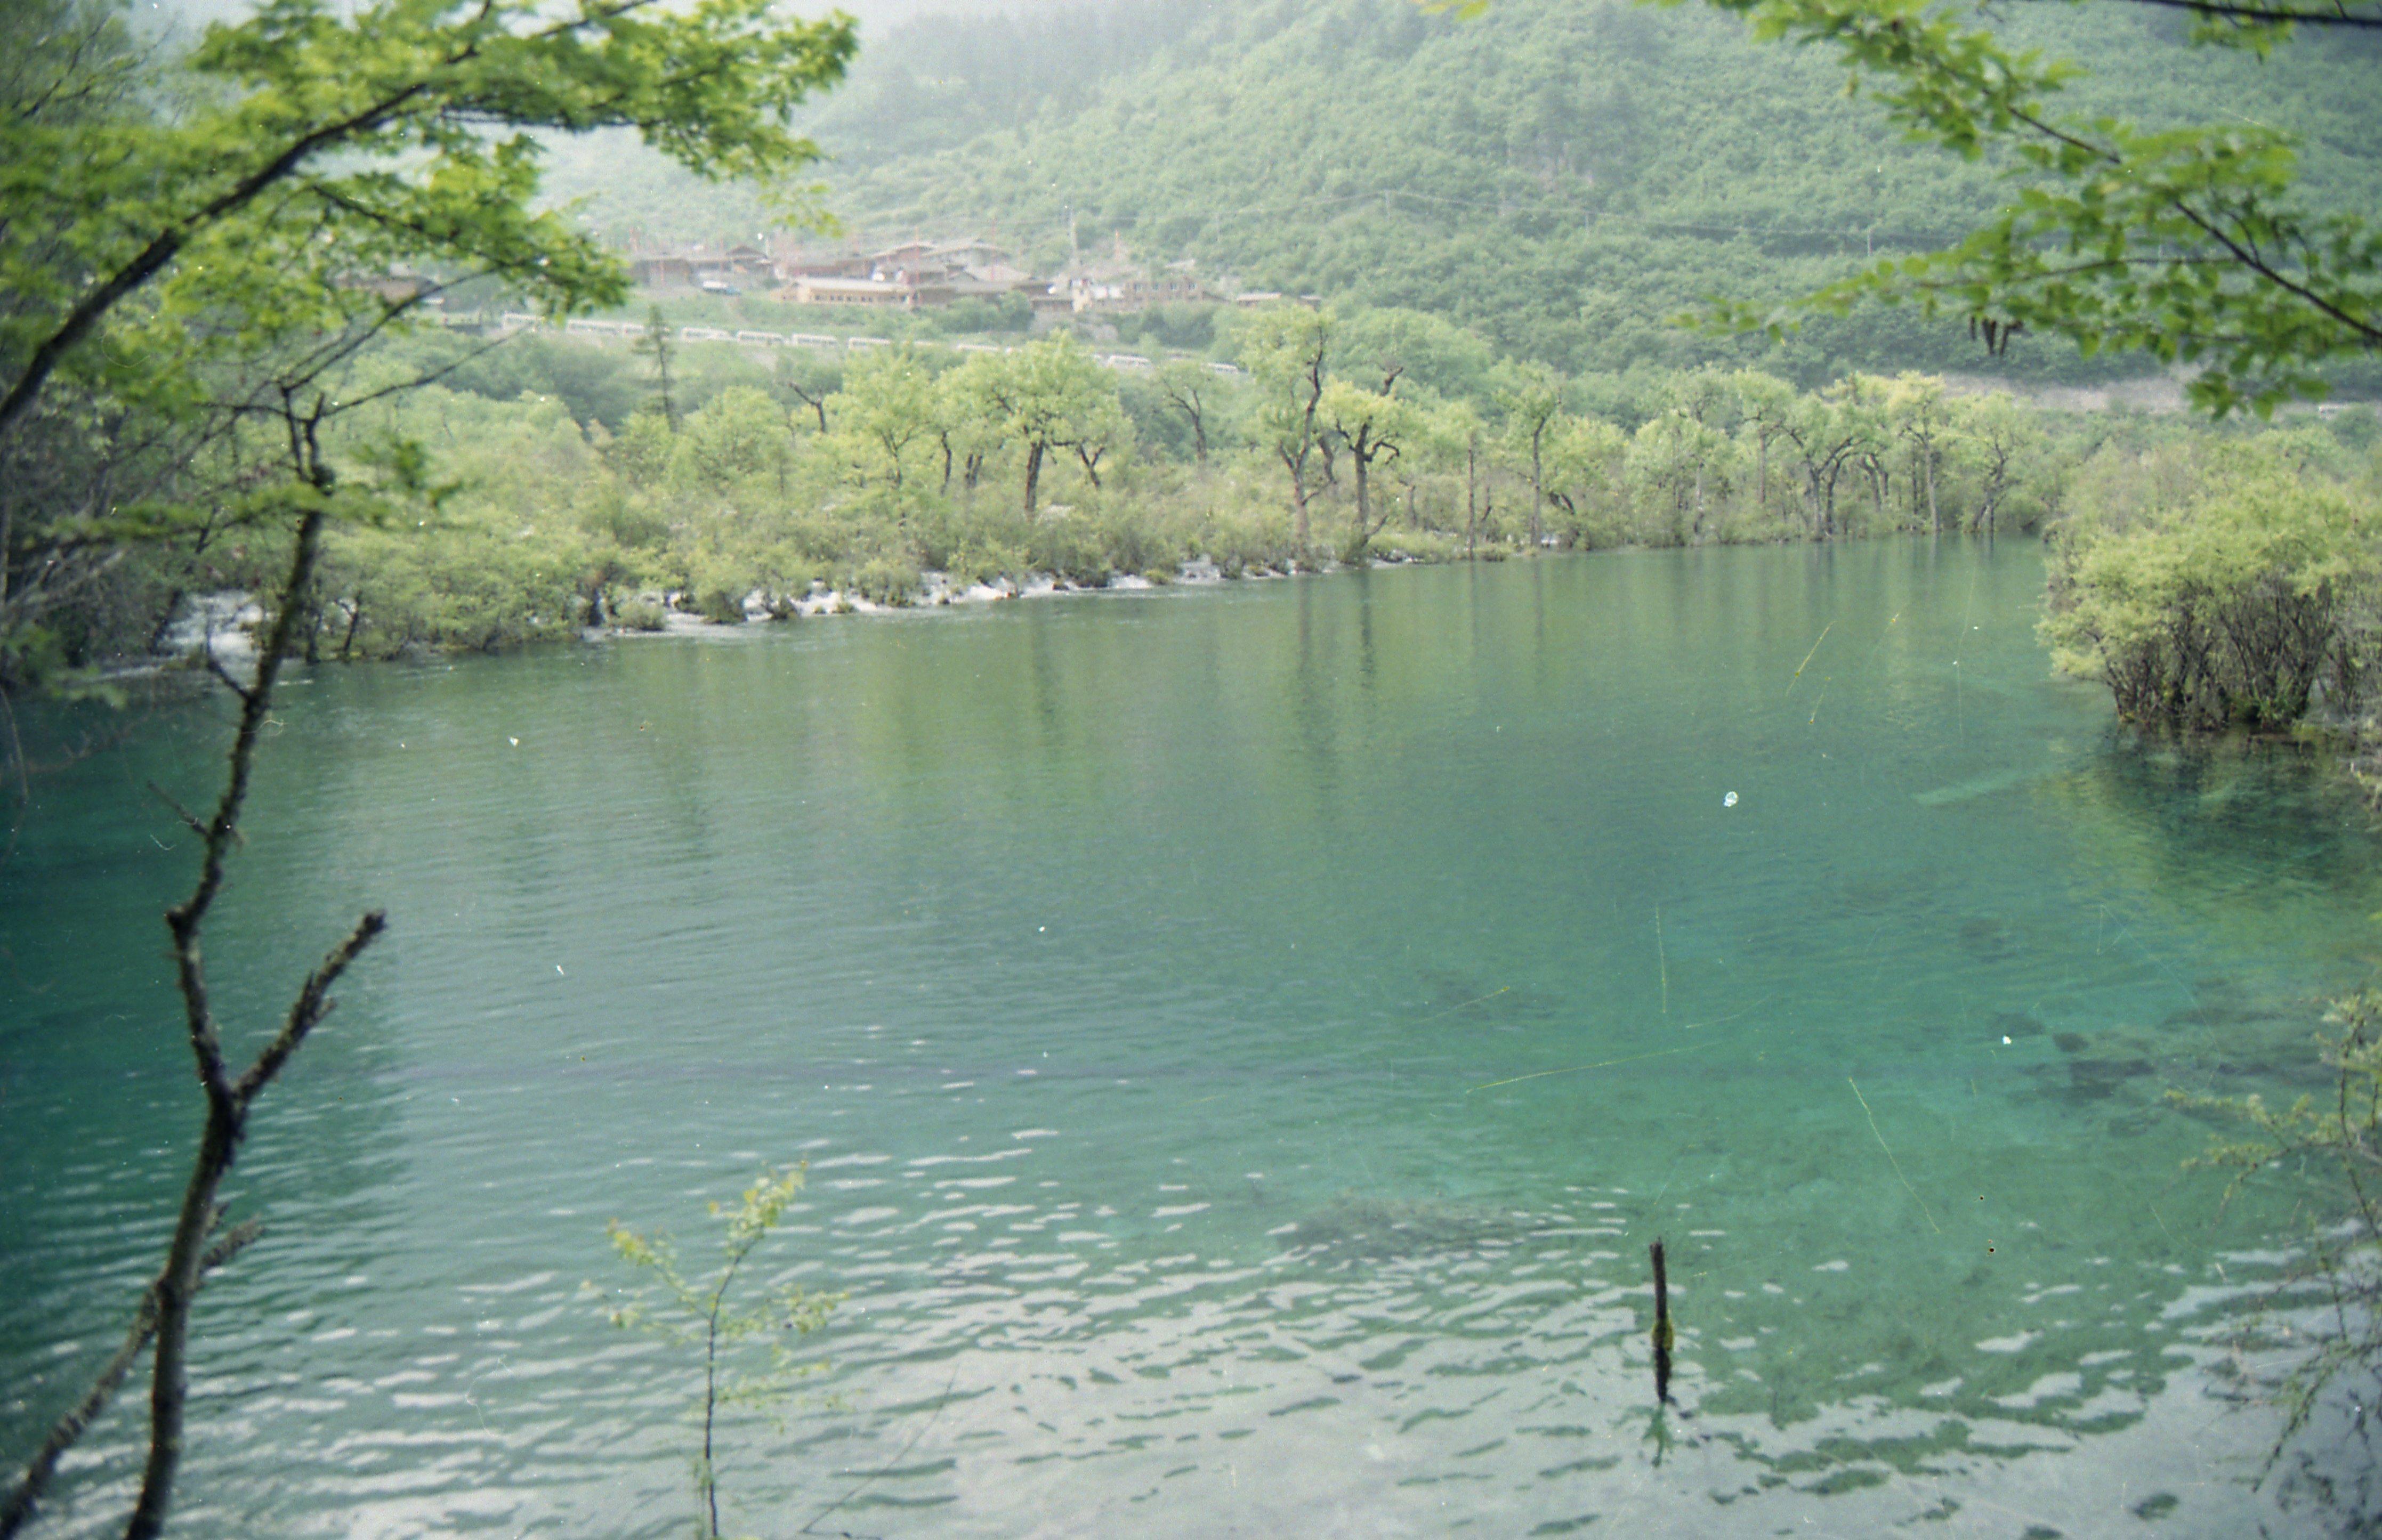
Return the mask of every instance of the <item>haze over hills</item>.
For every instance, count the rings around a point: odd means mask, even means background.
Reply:
[[[849,81],[819,103],[807,126],[829,154],[817,202],[855,242],[878,246],[914,236],[993,236],[1036,273],[1123,250],[1151,268],[1189,260],[1211,286],[1319,294],[1341,304],[1408,307],[1455,320],[1501,349],[1583,373],[1757,361],[1808,385],[1848,369],[1993,372],[2034,381],[2104,379],[2149,372],[2139,357],[2080,361],[2067,346],[2020,338],[2006,359],[1988,359],[1958,323],[1879,308],[1815,324],[1785,344],[1701,336],[1672,324],[1706,296],[1781,297],[1848,274],[1870,253],[1925,250],[1955,238],[2004,196],[1991,170],[1905,144],[1826,55],[1751,42],[1738,22],[1695,5],[1654,9],[1620,0],[1499,0],[1477,19],[1430,14],[1403,0],[844,0],[862,23],[863,54]],[[2155,123],[2229,114],[2301,132],[2312,199],[2346,206],[2382,207],[2382,40],[2311,35],[2269,60],[2181,45],[2185,21],[2155,6],[2105,3],[2012,7],[2001,24],[2093,68],[2075,104]],[[548,194],[610,236],[754,239],[781,216],[754,188],[706,184],[618,134],[551,143]],[[245,10],[238,0],[143,1],[137,14],[190,28]],[[2347,394],[2382,396],[2382,364],[2339,371]]]
[[[1737,22],[1695,6],[1656,10],[1611,0],[1501,0],[1478,19],[1428,14],[1404,0],[1118,0],[1118,4],[940,14],[888,25],[811,126],[830,154],[825,202],[861,238],[993,232],[1039,271],[1120,243],[1151,266],[1186,259],[1241,286],[1430,311],[1472,327],[1500,348],[1581,371],[1759,359],[1806,382],[1847,368],[2000,370],[2032,378],[2088,378],[2144,372],[2141,359],[2082,363],[2064,346],[2020,341],[2008,360],[1988,361],[1957,323],[1881,309],[1816,325],[1786,344],[1701,337],[1669,324],[1705,295],[1784,295],[1848,273],[1867,252],[1925,249],[1953,238],[2002,198],[1990,171],[1905,144],[1825,55],[1751,42]],[[2382,203],[2382,95],[2370,89],[2382,50],[2366,39],[2313,38],[2268,61],[2181,46],[2182,22],[2149,6],[2021,7],[2007,24],[2095,69],[2076,104],[2155,123],[2226,111],[2302,132],[2313,196],[2368,207]],[[755,230],[766,214],[755,199],[585,144],[558,148],[554,187],[604,227],[694,238]]]
[[[833,5],[801,4],[789,8],[808,18],[839,9],[861,21],[864,36],[872,37],[929,11],[941,11],[970,18],[998,12],[1020,12],[1046,8],[1067,0],[839,0]],[[130,15],[151,26],[173,26],[193,31],[212,20],[237,20],[256,9],[253,0],[131,0]]]

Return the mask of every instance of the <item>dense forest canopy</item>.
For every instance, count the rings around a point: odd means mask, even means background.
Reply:
[[[1212,278],[1350,303],[1424,310],[1476,330],[1498,348],[1573,372],[1754,361],[1811,387],[1852,369],[1969,371],[2023,380],[2108,379],[2154,369],[2142,356],[2081,361],[2067,344],[2021,337],[2006,358],[1989,358],[1958,324],[1877,307],[1818,323],[1784,345],[1682,332],[1674,318],[1716,294],[1762,302],[1843,278],[1872,254],[1939,250],[2008,197],[1991,165],[1962,165],[1901,139],[1874,104],[1847,97],[1841,67],[1823,53],[1756,43],[1737,20],[1694,6],[1655,11],[1612,0],[1505,0],[1475,18],[1429,13],[1403,0],[1223,0],[1202,6],[1132,1],[940,16],[893,25],[869,39],[850,88],[821,105],[808,127],[830,154],[827,200],[853,231],[992,233],[1042,270],[1123,242],[1139,262],[1195,261]],[[2011,39],[2087,65],[2069,104],[2155,127],[2227,113],[2300,134],[2305,187],[2320,207],[2370,208],[2382,202],[2381,104],[2371,85],[2382,42],[2367,34],[2309,35],[2268,59],[2183,47],[2190,18],[2151,6],[2025,6],[2001,18]],[[599,228],[703,238],[758,228],[756,208],[589,142],[560,159],[550,187]],[[2382,371],[2355,363],[2335,373],[2346,394],[2374,394]]]

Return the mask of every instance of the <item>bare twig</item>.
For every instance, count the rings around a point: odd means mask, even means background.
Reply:
[[[2382,11],[2358,10],[2339,0],[2303,7],[2289,5],[2229,4],[2216,0],[2133,0],[2136,4],[2187,11],[2204,18],[2219,18],[2242,24],[2261,26],[2299,25],[2356,29],[2382,29]]]
[[[213,638],[211,635],[201,642],[201,654],[205,667],[227,690],[245,703],[252,698],[252,688],[240,684],[228,671],[215,656],[213,650]]]
[[[960,1366],[955,1363],[952,1374],[932,1415],[914,1431],[910,1437],[890,1461],[813,1517],[797,1534],[804,1535],[815,1534],[817,1523],[849,1503],[882,1476],[896,1468],[940,1417],[951,1398]],[[857,1536],[847,1531],[829,1532],[839,1540],[874,1540],[870,1537]]]
[[[430,284],[405,299],[385,303],[378,314],[350,327],[291,363],[270,383],[252,389],[246,399],[219,402],[220,409],[237,418],[286,415],[283,402],[264,399],[266,393],[280,394],[289,388],[289,381],[311,384],[350,360],[375,338],[455,286],[451,284]],[[510,340],[502,336],[472,348],[451,361],[369,390],[322,404],[322,417],[338,417],[381,400],[436,382]],[[473,279],[489,275],[495,269],[478,269],[463,276]]]
[[[349,936],[334,948],[304,984],[279,1033],[258,1057],[234,1088],[234,1097],[243,1111],[275,1077],[310,1032],[337,1007],[326,992],[362,952],[387,929],[386,912],[377,909],[363,915]]]
[[[194,833],[204,838],[207,832],[206,825],[176,799],[153,781],[148,783],[150,790]]]

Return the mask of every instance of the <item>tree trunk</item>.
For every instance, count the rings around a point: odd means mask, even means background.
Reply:
[[[1295,454],[1278,446],[1278,455],[1289,474],[1294,506],[1294,545],[1302,557],[1308,551],[1310,534],[1308,495],[1303,473],[1306,453],[1304,449]]]
[[[1028,445],[1024,487],[1024,509],[1027,518],[1031,519],[1036,510],[1038,482],[1045,445],[1038,439]]]
[[[1478,514],[1478,486],[1476,471],[1477,446],[1467,443],[1467,561],[1475,559]]]
[[[1369,460],[1360,446],[1352,446],[1351,456],[1354,462],[1357,495],[1356,539],[1352,554],[1361,555],[1369,538],[1371,528],[1369,518]]]
[[[1543,422],[1532,435],[1532,498],[1530,528],[1533,553],[1543,547],[1541,443],[1544,426]]]

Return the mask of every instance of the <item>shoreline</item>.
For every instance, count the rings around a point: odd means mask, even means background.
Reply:
[[[947,571],[922,569],[919,586],[897,602],[874,599],[817,581],[799,598],[755,588],[739,601],[741,620],[715,619],[688,605],[692,595],[683,590],[643,590],[611,603],[606,622],[489,646],[412,644],[393,654],[332,661],[394,662],[479,653],[495,654],[571,641],[586,643],[648,638],[722,636],[800,619],[912,614],[931,610],[1179,587],[1198,589],[1384,568],[1502,564],[1563,555],[1611,555],[1793,544],[1714,541],[1690,546],[1630,544],[1540,551],[1484,545],[1473,556],[1416,554],[1390,544],[1357,567],[1330,556],[1230,571],[1205,556],[1185,563],[1171,575],[1111,570],[1099,583],[1076,581],[1048,568],[1015,579],[960,581]],[[150,654],[120,656],[98,669],[103,681],[132,680],[215,663],[236,671],[252,668],[264,611],[248,590],[222,590],[185,595],[157,634],[165,644]],[[1861,539],[1995,539],[1948,531],[1934,536],[1898,533]],[[633,605],[652,622],[622,621],[620,613]]]
[[[1020,580],[959,581],[949,571],[923,570],[919,587],[901,601],[888,602],[815,582],[808,593],[796,599],[755,589],[742,598],[743,621],[716,620],[681,606],[686,594],[678,591],[640,593],[633,602],[662,612],[663,624],[657,629],[614,624],[581,628],[586,639],[651,635],[697,635],[799,618],[900,614],[933,609],[1105,593],[1150,591],[1172,587],[1212,587],[1236,581],[1275,579],[1300,574],[1266,567],[1228,577],[1214,562],[1204,559],[1185,563],[1175,575],[1154,578],[1147,573],[1111,572],[1099,583],[1076,582],[1053,570],[1032,571]],[[1306,573],[1350,569],[1336,563]]]

